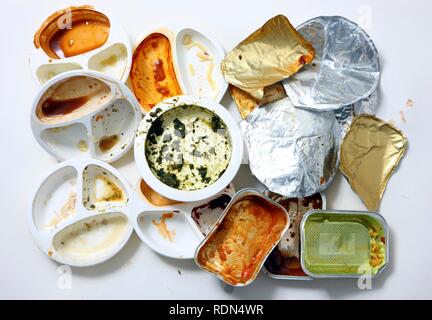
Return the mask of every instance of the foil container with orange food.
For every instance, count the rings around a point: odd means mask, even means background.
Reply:
[[[202,269],[212,274],[232,286],[246,286],[254,281],[266,259],[288,228],[289,224],[289,215],[284,208],[255,189],[243,189],[234,196],[211,231],[197,249],[195,253],[195,262]]]

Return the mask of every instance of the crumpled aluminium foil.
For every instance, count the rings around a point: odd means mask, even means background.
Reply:
[[[334,111],[336,119],[343,129],[343,136],[345,135],[349,128],[355,116],[366,114],[375,115],[378,105],[378,94],[375,90],[370,96],[363,100],[361,100],[351,105],[343,107]]]
[[[253,174],[271,191],[287,197],[303,197],[312,195],[323,190],[328,187],[338,170],[340,141],[342,130],[333,112],[316,112],[295,108],[288,97],[268,104],[256,109],[245,118],[240,124],[248,151],[250,168]]]
[[[332,17],[318,17],[308,21],[299,26],[298,31],[304,38],[312,44],[316,51],[315,58],[311,64],[307,65],[297,73],[283,81],[285,89],[295,107],[320,111],[329,110],[335,110],[345,106],[351,105],[370,96],[377,88],[380,76],[380,67],[378,53],[374,44],[367,34],[357,24],[341,17],[334,16]]]

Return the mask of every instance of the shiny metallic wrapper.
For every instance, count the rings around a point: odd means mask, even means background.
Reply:
[[[376,90],[368,98],[359,101],[351,105],[343,107],[334,111],[335,113],[336,119],[343,128],[343,134],[344,136],[349,129],[355,116],[366,114],[375,115],[378,105],[378,95]]]
[[[306,41],[302,37],[290,23],[288,19],[282,15],[277,15],[265,23],[261,28],[257,30],[244,40],[231,51],[225,57],[221,64],[222,72],[226,81],[231,84],[249,93],[254,99],[261,100],[264,95],[264,87],[271,85],[288,77],[295,73],[306,64],[312,61],[315,53],[314,48]]]
[[[342,130],[335,117],[334,112],[316,112],[295,108],[288,97],[268,104],[256,109],[245,118],[240,124],[248,151],[250,168],[253,174],[271,191],[287,197],[306,197],[321,191],[328,187],[337,171],[339,161],[338,157]]]
[[[312,44],[316,51],[315,59],[296,74],[283,81],[285,89],[295,107],[321,111],[326,110],[333,110],[353,104],[370,96],[377,88],[380,77],[380,66],[377,49],[367,33],[353,22],[341,17],[335,16],[331,17],[318,17],[304,23],[298,27],[299,33]]]
[[[360,115],[353,120],[349,130],[345,136],[341,145],[340,154],[340,170],[348,180],[352,189],[356,192],[369,211],[374,211],[378,210],[383,193],[390,178],[404,154],[407,147],[407,141],[403,133],[398,129],[392,125],[371,115]]]

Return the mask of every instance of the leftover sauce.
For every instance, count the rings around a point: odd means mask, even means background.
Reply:
[[[72,22],[72,29],[63,29],[54,34],[50,41],[50,46],[52,50],[56,54],[58,58],[64,58],[74,56],[94,50],[104,45],[108,38],[110,27],[109,22],[108,24],[104,21],[99,21],[87,19]]]
[[[133,56],[130,77],[132,88],[137,98],[141,105],[145,110],[149,110],[161,101],[169,97],[174,96],[181,95],[182,93],[175,74],[170,40],[164,35],[160,33],[154,33],[145,38],[135,51]]]
[[[158,206],[163,206],[181,203],[167,198],[161,195],[155,191],[142,179],[140,183],[140,190],[142,195],[152,204]]]
[[[36,33],[34,37],[34,43],[36,48],[42,47],[42,48],[50,58],[57,59],[71,57],[88,52],[103,46],[107,41],[110,31],[110,24],[109,20],[106,16],[99,12],[92,10],[90,6],[83,6],[81,7],[72,7],[56,12],[47,19]]]
[[[77,97],[68,99],[60,99],[58,100],[51,98],[46,99],[42,104],[42,111],[44,115],[49,117],[54,116],[69,114],[78,109],[84,105],[89,101],[90,97],[88,96],[81,96]]]
[[[231,207],[217,228],[208,237],[203,245],[199,250],[197,254],[197,262],[206,269],[220,276],[229,283],[234,285],[239,284],[246,284],[257,275],[263,261],[274,245],[278,242],[287,223],[286,212],[258,196],[249,195],[241,198]]]
[[[109,135],[111,136],[106,136],[102,137],[99,141],[99,148],[102,152],[106,152],[110,150],[116,145],[119,140],[119,139],[118,135]]]
[[[193,105],[185,105],[170,109],[154,120],[149,130],[146,141],[145,151],[148,164],[155,176],[161,181],[172,188],[189,191],[203,189],[218,180],[224,173],[231,159],[231,143],[225,123],[214,113],[202,107]]]
[[[174,237],[176,232],[174,231],[176,230],[169,230],[166,223],[166,220],[174,217],[174,213],[170,212],[172,213],[164,213],[159,220],[160,221],[152,220],[152,224],[157,228],[159,232],[162,236],[163,237],[171,242],[173,242]]]
[[[83,115],[96,109],[109,98],[111,89],[107,84],[95,78],[84,76],[74,76],[55,84],[49,88],[41,99],[39,104],[36,109],[36,113],[39,119],[43,121],[70,120]]]

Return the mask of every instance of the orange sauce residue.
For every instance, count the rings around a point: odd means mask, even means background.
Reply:
[[[163,206],[180,203],[180,202],[169,199],[161,195],[155,191],[142,179],[141,178],[140,185],[140,189],[141,195],[145,198],[152,204],[158,206]]]
[[[59,59],[74,56],[91,51],[104,45],[108,38],[110,31],[110,23],[107,17],[90,6],[82,6],[80,7],[70,7],[56,12],[46,19],[34,36],[34,43],[36,48],[42,48],[49,57],[55,59]]]
[[[206,269],[213,273],[220,275],[224,280],[233,285],[242,284],[246,284],[257,275],[264,260],[272,248],[280,239],[288,221],[285,211],[262,198],[257,196],[250,195],[239,199],[229,210],[217,228],[206,240],[204,244],[199,250],[197,256],[198,263]]]
[[[153,33],[142,41],[135,51],[133,56],[130,77],[132,88],[137,98],[144,110],[149,110],[155,105],[166,98],[182,94],[175,72],[173,62],[172,52],[170,40],[164,34],[158,33]]]
[[[169,212],[171,213],[164,213],[159,220],[160,221],[152,220],[153,225],[157,228],[159,232],[163,237],[171,242],[173,242],[173,241],[175,234],[175,230],[169,230],[166,223],[166,220],[169,219],[173,218],[174,214],[175,213]]]

